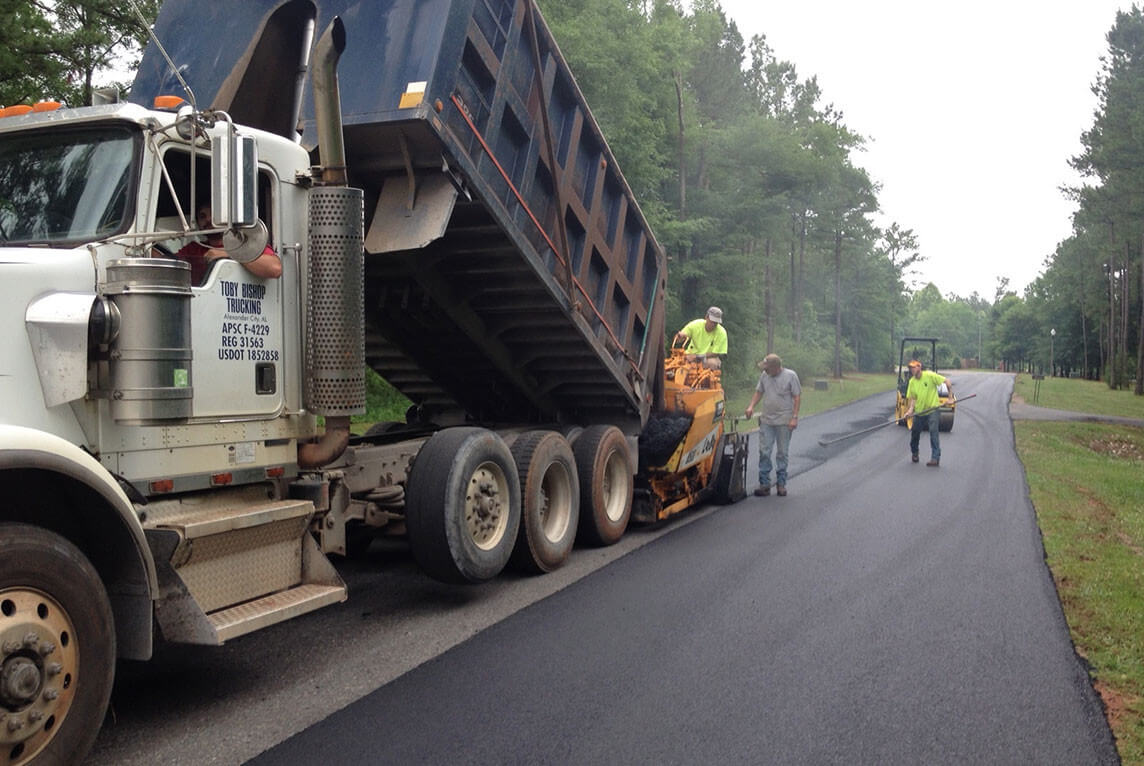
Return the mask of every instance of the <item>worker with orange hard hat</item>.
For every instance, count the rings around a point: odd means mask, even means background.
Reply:
[[[952,398],[952,385],[947,378],[931,370],[923,370],[921,362],[915,359],[908,363],[910,377],[906,393],[907,409],[903,417],[907,419],[914,417],[910,433],[911,462],[919,463],[919,447],[921,431],[928,429],[930,436],[931,458],[925,465],[936,468],[940,462],[941,453],[939,434],[940,414],[939,387],[945,384]]]

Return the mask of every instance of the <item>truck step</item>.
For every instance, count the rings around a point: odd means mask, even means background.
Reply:
[[[346,599],[346,587],[313,584],[299,586],[245,603],[209,614],[208,618],[216,633],[219,643]]]
[[[183,540],[180,554],[173,563],[180,577],[207,613],[302,584],[302,550],[314,506],[308,501],[289,500],[262,504],[252,507],[216,509],[193,518],[166,522],[181,533]]]
[[[261,526],[283,520],[310,516],[314,509],[310,502],[293,499],[289,499],[230,507],[218,507],[205,510],[187,510],[161,518],[157,525],[179,530],[184,538],[194,539],[236,530]]]
[[[175,503],[154,509],[150,536],[164,593],[155,611],[165,637],[170,641],[216,645],[237,636],[346,598],[346,587],[328,560],[322,555],[309,529],[315,506],[310,501],[294,499],[268,500],[237,494],[197,503]]]

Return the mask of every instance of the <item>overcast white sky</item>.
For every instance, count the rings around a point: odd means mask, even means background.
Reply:
[[[1091,92],[1117,11],[1131,9],[1131,0],[1065,0],[1057,4],[1022,0],[964,0],[956,4],[909,0],[818,0],[814,2],[763,0],[720,0],[724,10],[746,40],[763,33],[779,59],[793,62],[802,80],[817,75],[824,101],[843,112],[845,125],[868,138],[868,149],[855,158],[882,187],[880,226],[895,221],[918,234],[924,261],[915,282],[934,282],[942,292],[968,297],[973,291],[992,301],[998,278],[1007,277],[1018,294],[1043,270],[1044,260],[1070,232],[1073,206],[1057,189],[1078,182],[1067,161],[1081,151],[1079,135],[1091,126],[1097,101]]]

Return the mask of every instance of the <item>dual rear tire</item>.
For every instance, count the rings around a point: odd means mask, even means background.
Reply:
[[[562,435],[548,431],[527,432],[518,438],[511,449],[517,462],[522,491],[522,521],[513,562],[522,569],[534,572],[549,572],[563,564],[576,541],[596,546],[610,545],[620,541],[631,518],[634,482],[627,441],[622,432],[614,426],[598,425],[585,428],[574,435],[571,446]]]
[[[415,561],[433,578],[452,583],[480,582],[493,578],[511,561],[516,568],[535,573],[550,572],[563,564],[577,540],[596,546],[613,544],[621,538],[630,520],[634,483],[626,438],[615,426],[591,426],[578,433],[572,446],[561,434],[551,431],[530,431],[515,439],[511,451],[497,434],[482,428],[452,428],[439,431],[423,444],[409,473],[405,521]]]
[[[627,440],[617,427],[604,425],[595,425],[584,429],[574,443],[573,450],[580,479],[580,518],[578,539],[590,545],[603,546],[614,544],[623,536],[631,517],[634,480]]]
[[[522,519],[511,561],[516,569],[533,573],[550,572],[562,565],[572,550],[579,522],[580,486],[572,448],[564,437],[553,431],[531,431],[519,436],[510,448],[517,467],[521,487]]]
[[[409,475],[406,508],[406,524],[414,558],[424,571],[436,579],[451,583],[480,582],[490,579],[500,572],[509,560],[520,522],[520,487],[515,465],[509,449],[498,435],[485,429],[461,427],[438,431],[420,448]]]

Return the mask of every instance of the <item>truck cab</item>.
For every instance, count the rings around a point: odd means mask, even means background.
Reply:
[[[254,137],[259,157],[251,193],[257,201],[258,218],[283,264],[282,279],[259,279],[231,258],[214,261],[200,284],[190,284],[176,255],[183,246],[206,235],[194,226],[192,188],[208,200],[214,180],[209,148],[197,147],[192,174],[191,145],[177,134],[178,115],[126,104],[28,115],[0,121],[0,172],[8,196],[0,220],[5,269],[5,310],[13,313],[9,327],[26,323],[35,342],[7,335],[9,374],[3,377],[5,422],[44,430],[83,446],[146,495],[151,483],[169,480],[186,487],[225,469],[245,470],[295,462],[286,450],[267,449],[249,433],[254,428],[284,442],[296,437],[297,427],[311,434],[315,425],[285,418],[286,429],[269,424],[302,409],[297,357],[286,349],[299,346],[298,311],[285,311],[284,296],[298,295],[298,257],[304,235],[305,190],[297,180],[308,169],[307,153],[283,138],[265,133]],[[169,460],[147,458],[157,440],[172,441]]]
[[[287,486],[298,476],[298,444],[319,432],[316,414],[303,405],[301,271],[310,196],[309,155],[296,144],[270,133],[235,130],[225,115],[124,104],[38,111],[0,119],[0,318],[6,330],[0,343],[0,476],[6,488],[0,523],[5,552],[0,568],[0,702],[10,724],[6,744],[18,764],[33,759],[50,741],[58,752],[82,753],[94,738],[107,699],[115,657],[149,659],[155,623],[167,640],[212,644],[345,598],[345,587],[310,535],[313,501],[288,497]],[[197,284],[178,252],[190,241],[220,234],[233,257],[215,260]],[[257,278],[238,261],[261,254],[268,242],[282,260],[281,278]],[[212,203],[213,230],[196,227],[193,202],[200,195]]]

